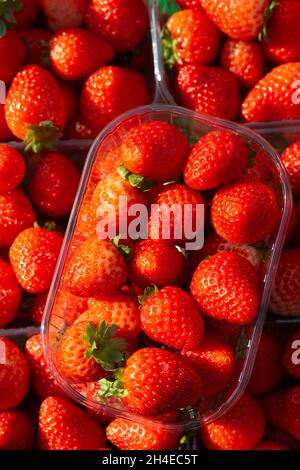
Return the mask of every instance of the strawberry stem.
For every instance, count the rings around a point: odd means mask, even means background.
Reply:
[[[160,11],[161,12],[168,15],[169,16],[176,12],[180,10],[180,8],[179,6],[175,0],[158,0],[158,7]]]
[[[131,257],[132,253],[132,249],[128,246],[120,243],[120,235],[118,235],[112,239],[111,238],[111,242],[115,248],[117,248],[121,255],[124,256],[125,259],[129,260]]]
[[[131,173],[124,165],[120,165],[117,169],[118,172],[120,176],[124,179],[129,182],[130,185],[139,190],[143,192],[145,192],[149,190],[153,187],[155,183],[150,179],[134,173]]]
[[[143,304],[147,299],[149,297],[154,294],[158,292],[158,289],[156,285],[154,284],[153,284],[150,286],[145,288],[144,291],[143,295],[138,296],[138,301],[140,305],[144,305]]]
[[[41,124],[28,126],[29,131],[25,138],[25,152],[31,151],[35,153],[40,153],[44,149],[49,151],[53,150],[55,146],[58,141],[62,136],[61,130],[50,121],[44,121],[39,123]]]
[[[274,10],[278,5],[278,0],[272,0],[268,7],[266,9],[264,13],[264,23],[262,29],[259,33],[258,35],[258,39],[261,43],[263,40],[268,43],[268,33],[267,28]]]
[[[163,49],[163,58],[165,63],[169,68],[173,68],[176,63],[177,63],[182,66],[182,61],[177,52],[177,45],[178,41],[174,38],[173,37],[169,29],[165,26],[164,26],[161,32],[161,41]]]
[[[3,38],[9,28],[16,24],[16,20],[13,14],[18,11],[20,11],[23,7],[23,5],[21,1],[17,0],[1,0],[0,3],[0,38]]]
[[[97,393],[97,395],[102,398],[101,399],[105,398],[109,398],[113,397],[120,398],[127,396],[128,392],[127,390],[123,388],[122,382],[121,379],[117,378],[115,374],[110,377],[111,378],[106,378],[102,379],[97,383],[101,385],[101,387]]]

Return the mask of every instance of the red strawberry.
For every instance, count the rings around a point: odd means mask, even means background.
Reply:
[[[200,435],[206,447],[211,450],[250,450],[255,448],[262,438],[264,434],[265,424],[265,419],[260,405],[246,392],[233,407],[222,417],[217,421],[204,425],[200,431]]]
[[[12,83],[8,92],[5,107],[6,119],[9,127],[15,136],[21,139],[25,138],[28,132],[28,126],[37,125],[45,121],[50,121],[60,129],[64,128],[66,121],[66,110],[64,98],[54,77],[45,69],[37,65],[27,65],[17,74]]]
[[[133,0],[125,2],[122,0],[91,0],[86,17],[86,22],[88,29],[98,34],[111,44],[115,51],[120,52],[124,52],[133,49],[143,40],[147,33],[149,25],[148,13],[143,0]]]
[[[293,193],[296,197],[300,197],[300,141],[295,142],[286,148],[282,154],[281,158],[289,176],[290,181],[292,188]]]
[[[194,348],[201,342],[204,332],[204,323],[196,304],[190,295],[178,287],[172,287],[168,286],[149,296],[143,304],[141,310],[141,321],[143,331],[152,339],[158,342],[175,349]]]
[[[64,137],[67,139],[93,139],[97,136],[97,132],[94,131],[89,128],[83,120],[81,116],[79,118],[71,122],[66,128],[64,133]]]
[[[3,142],[4,142],[15,139],[9,128],[8,127],[5,117],[5,109],[4,105],[0,103],[0,141]]]
[[[123,450],[172,450],[178,447],[179,435],[178,431],[173,432],[161,429],[159,425],[152,429],[142,424],[133,422],[119,417],[111,422],[106,429],[106,435],[108,440],[114,444],[118,449]]]
[[[276,6],[273,11],[270,19],[267,24],[267,28],[265,37],[262,43],[264,53],[267,59],[275,63],[280,64],[290,62],[295,62],[300,60],[300,42],[299,37],[300,19],[298,5],[296,1],[280,0],[281,1],[276,0]]]
[[[90,76],[86,81],[82,89],[80,103],[82,115],[85,123],[94,131],[98,132],[112,120],[121,114],[136,107],[145,105],[150,102],[150,98],[147,85],[144,77],[140,74],[127,69],[116,66],[104,66]]]
[[[77,90],[73,86],[71,83],[59,80],[58,83],[62,93],[64,97],[66,107],[67,119],[67,125],[75,121],[78,115],[79,106]]]
[[[203,113],[230,120],[234,120],[238,115],[240,111],[240,105],[241,103],[239,85],[234,75],[226,70],[220,68],[197,65],[188,65],[180,68],[175,86],[179,103],[183,106]]]
[[[4,261],[0,260],[0,327],[3,327],[10,323],[15,317],[21,302],[22,290],[17,281],[13,271],[10,265]]]
[[[250,178],[246,178],[218,189],[213,199],[211,207],[211,221],[214,228],[218,235],[231,243],[248,244],[253,244],[263,240],[271,234],[277,225],[280,214],[276,195],[268,186],[258,180]]]
[[[280,260],[279,265],[272,292],[270,303],[270,310],[275,314],[287,316],[298,316],[300,312],[300,292],[299,288],[300,284],[300,249],[289,248],[283,251]]]
[[[1,337],[0,340],[0,388],[0,410],[6,410],[17,406],[24,400],[29,388],[29,366],[24,355],[14,343],[8,339]]]
[[[217,336],[209,333],[205,335],[199,346],[191,349],[184,349],[181,354],[188,362],[191,367],[199,374],[203,381],[203,396],[206,397],[218,394],[218,393],[223,391],[230,383],[232,379],[235,367],[235,357],[234,352],[232,349],[224,340]]]
[[[265,18],[265,10],[272,4],[271,0],[199,0],[202,7],[218,28],[228,36],[235,39],[252,39],[257,37],[263,26]]]
[[[73,324],[76,319],[84,312],[88,309],[87,300],[88,299],[75,296],[68,292],[64,286],[61,286],[55,300],[52,311],[54,316],[60,317],[62,310],[64,313],[64,319],[65,325],[69,326]],[[35,301],[33,306],[35,306]]]
[[[206,190],[232,182],[242,176],[247,167],[249,159],[249,151],[247,145],[239,136],[227,131],[211,131],[203,137],[195,144],[189,157],[184,172],[184,179],[186,184],[195,189],[202,190]]]
[[[260,443],[259,443],[257,447],[253,450],[264,451],[264,450],[273,451],[275,450],[280,451],[289,450],[288,447],[285,446],[276,442],[270,441],[264,441]]]
[[[31,450],[34,448],[35,432],[33,421],[25,412],[18,410],[0,411],[0,450],[5,451],[12,450],[10,451],[23,450]]]
[[[248,41],[232,39],[228,39],[224,44],[221,53],[221,64],[223,68],[233,73],[242,86],[246,88],[251,88],[264,76],[264,63],[262,51],[258,43],[253,41]]]
[[[283,364],[286,371],[292,376],[300,380],[300,330],[298,330],[290,337],[286,344],[283,359]]]
[[[39,227],[33,227],[25,230],[19,234],[11,246],[9,255],[11,263],[17,278],[23,289],[30,293],[38,293],[49,289],[52,279],[55,267],[63,239],[59,234]]]
[[[0,80],[7,83],[11,82],[14,77],[22,66],[24,65],[26,57],[26,50],[22,40],[17,32],[11,30],[6,33],[4,37],[0,38],[0,61],[1,65],[0,74]]]
[[[42,293],[35,295],[32,306],[31,311],[31,318],[34,324],[39,325],[41,324],[44,311],[45,307],[48,297],[48,292],[49,291],[41,292]]]
[[[0,193],[10,191],[16,188],[23,179],[25,175],[26,170],[26,166],[25,161],[21,153],[12,147],[0,143]]]
[[[211,63],[217,55],[221,42],[221,35],[219,31],[202,11],[194,9],[178,11],[169,18],[163,31],[163,35],[162,42],[164,50],[164,58],[167,65],[172,66],[177,63],[179,65],[194,64],[207,65]]]
[[[0,194],[0,247],[10,247],[17,235],[25,229],[33,225],[36,218],[34,211],[31,204],[28,199],[22,191],[18,189],[5,194]]]
[[[298,92],[295,86],[300,79],[300,63],[295,62],[282,65],[274,68],[261,79],[251,90],[242,103],[242,115],[245,121],[249,122],[262,121],[275,121],[283,119],[300,119],[300,106],[298,106]]]
[[[79,80],[89,75],[101,66],[111,61],[114,55],[114,51],[106,41],[94,35],[88,31],[78,28],[70,28],[61,30],[54,34],[51,40],[50,46],[51,48],[50,57],[52,70],[61,78],[65,80]],[[82,60],[83,56],[86,59]]]
[[[80,173],[75,163],[61,153],[56,152],[52,152],[43,157],[34,169],[31,175],[28,188],[30,196],[36,207],[42,212],[48,216],[56,218],[66,215],[70,212],[75,198],[80,177]]]
[[[41,450],[97,450],[101,447],[106,447],[106,442],[105,435],[102,429],[96,421],[89,416],[86,412],[70,402],[60,397],[53,396],[48,398],[42,403],[39,414],[38,447]]]
[[[86,297],[90,297],[110,293],[120,288],[127,281],[127,270],[124,259],[110,241],[102,240],[92,237],[80,245],[70,257],[65,268],[65,283],[68,291],[75,295]],[[98,262],[101,258],[101,263]]]
[[[252,323],[258,312],[259,300],[259,296],[257,276],[256,272],[252,265],[244,258],[234,253],[220,253],[206,259],[200,263],[193,276],[191,284],[191,292],[199,306],[202,313],[210,317],[221,320],[226,320],[232,323],[243,324]]]
[[[248,390],[251,394],[256,395],[268,392],[275,388],[282,380],[284,373],[281,362],[282,351],[279,342],[275,338],[263,332],[258,348],[255,361],[249,383],[248,384]]]
[[[278,427],[267,422],[266,438],[269,440],[273,441],[282,445],[291,450],[300,450],[300,443],[290,435]]]
[[[25,347],[25,354],[27,359],[29,363],[31,375],[31,382],[32,388],[35,394],[42,400],[49,396],[54,395],[58,395],[63,396],[65,395],[54,378],[47,366],[44,357],[42,346],[41,335],[34,335],[27,340]]]
[[[296,385],[294,386],[289,388],[287,392],[286,399],[286,405],[288,414],[292,416],[300,416],[300,385]]]
[[[22,8],[14,13],[14,17],[16,21],[16,26],[18,30],[29,28],[31,26],[35,23],[38,17],[40,10],[40,4],[39,0],[21,0]]]
[[[300,203],[299,201],[297,206],[296,213],[296,219],[295,223],[291,237],[291,241],[293,245],[300,248]]]
[[[111,150],[103,155],[101,151],[98,152],[96,159],[93,165],[91,178],[97,183],[103,180],[110,174],[114,172],[119,167],[121,163],[120,158],[120,146]]]
[[[35,63],[47,68],[48,68],[50,64],[49,59],[50,51],[50,47],[51,33],[44,29],[36,28],[32,28],[27,30],[22,31],[19,33],[25,43],[27,54],[27,63]]]
[[[84,19],[88,4],[88,0],[65,0],[62,2],[59,0],[40,0],[41,7],[43,11],[47,18],[47,23],[50,30],[55,31],[65,28],[77,27],[81,25]]]
[[[200,0],[176,0],[176,3],[182,8],[194,8],[201,9]]]

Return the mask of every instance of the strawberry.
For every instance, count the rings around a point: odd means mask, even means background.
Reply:
[[[271,441],[264,441],[260,443],[259,443],[257,447],[253,450],[263,451],[265,450],[272,451],[282,451],[289,450],[287,447],[279,443]]]
[[[235,357],[234,352],[230,346],[220,337],[214,334],[208,333],[197,347],[184,349],[181,353],[193,369],[199,374],[203,381],[203,396],[207,397],[215,395],[224,390],[232,380],[235,367]]]
[[[0,352],[1,356],[0,367],[1,374],[0,375],[0,409],[1,411],[16,407],[24,400],[29,388],[29,366],[24,355],[14,343],[7,338],[1,337],[0,340]]]
[[[124,2],[124,0],[92,0],[90,1],[86,17],[86,22],[88,29],[98,34],[111,44],[111,45],[116,52],[124,52],[133,49],[143,40],[147,33],[149,25],[149,20],[146,6],[142,0],[133,0]],[[130,17],[130,23],[128,20]]]
[[[112,120],[121,114],[136,107],[149,104],[150,98],[147,85],[144,77],[140,74],[127,69],[116,66],[104,66],[99,69],[88,77],[82,89],[80,103],[81,111],[84,122],[94,131],[98,132]]]
[[[233,406],[226,414],[217,421],[204,425],[200,431],[200,435],[206,448],[213,450],[250,450],[255,448],[262,438],[264,434],[265,424],[265,419],[261,407],[250,394],[245,393]]]
[[[30,196],[36,207],[42,212],[48,216],[56,218],[68,215],[72,208],[80,178],[80,173],[74,162],[61,153],[56,152],[52,152],[43,157],[34,169],[31,175],[28,186]]]
[[[90,298],[88,301],[88,310],[79,316],[75,323],[85,322],[83,321],[99,323],[105,320],[108,325],[115,324],[118,328],[116,336],[123,338],[129,342],[136,341],[141,332],[140,312],[137,297],[128,292],[119,291],[109,295],[105,294],[96,298]]]
[[[153,121],[149,123],[142,124],[132,129],[124,140],[121,146],[121,158],[124,165],[131,172],[149,178],[158,183],[162,183],[179,177],[182,172],[190,150],[190,146],[185,136],[175,127],[167,123],[160,121]]]
[[[32,321],[35,325],[39,325],[41,324],[43,315],[48,297],[48,291],[46,291],[38,294],[34,297],[31,310],[31,317]]]
[[[199,306],[202,313],[209,317],[238,324],[247,324],[252,322],[255,318],[258,312],[259,302],[259,295],[257,273],[249,261],[235,253],[227,253],[223,252],[212,256],[202,261],[194,273],[191,283],[190,289],[192,294]]]
[[[296,385],[294,386],[289,388],[287,392],[286,399],[286,405],[288,414],[292,416],[300,416],[300,385]]]
[[[249,151],[247,145],[239,136],[227,131],[213,131],[208,133],[195,144],[185,166],[184,175],[185,183],[192,188],[200,190],[206,190],[229,183],[241,177],[247,167],[249,159]]]
[[[47,18],[47,23],[50,30],[55,31],[65,28],[77,27],[81,25],[84,19],[86,13],[88,2],[87,0],[65,0],[62,2],[59,0],[40,0],[40,5],[42,10]]]
[[[0,412],[0,451],[32,450],[34,448],[35,434],[35,428],[32,420],[25,412],[18,410],[9,410]]]
[[[257,395],[268,392],[278,386],[282,379],[284,374],[283,368],[281,362],[281,348],[278,340],[264,332],[261,337],[249,383],[248,384],[248,391],[253,395]]]
[[[141,312],[141,322],[143,331],[153,340],[175,349],[194,348],[201,342],[204,332],[204,325],[203,320],[195,302],[191,296],[180,288],[168,286],[149,296],[142,305]]]
[[[300,379],[300,330],[297,330],[288,340],[285,349],[283,357],[283,365],[286,372],[295,378]]]
[[[110,423],[106,429],[106,435],[108,440],[114,444],[118,449],[123,450],[171,450],[178,447],[179,435],[179,431],[170,431],[164,430],[158,425],[152,429],[140,423],[136,423],[122,418],[117,418]]]
[[[25,229],[33,225],[36,218],[34,211],[31,204],[28,199],[22,191],[18,189],[14,190],[14,191],[0,195],[0,247],[10,247],[17,235]]]
[[[69,124],[66,128],[64,133],[64,137],[67,139],[93,139],[97,136],[97,132],[94,131],[89,128],[83,120],[81,116],[80,116],[75,120],[69,123]]]
[[[300,280],[300,249],[288,248],[282,252],[272,292],[270,303],[270,310],[275,314],[287,316],[298,316],[300,312],[300,296],[299,292]]]
[[[300,450],[300,445],[299,441],[296,440],[290,435],[278,427],[269,423],[267,423],[266,437],[267,439],[275,442],[286,447],[291,450]]]
[[[293,193],[295,197],[300,197],[300,141],[298,141],[293,143],[284,150],[281,157],[283,163],[287,171],[290,181],[292,188]]]
[[[0,327],[3,327],[12,322],[16,315],[21,302],[22,290],[17,281],[13,271],[10,265],[4,261],[0,260],[0,323]]]
[[[84,312],[88,309],[87,299],[75,296],[68,292],[64,286],[61,286],[55,300],[55,304],[53,306],[53,315],[57,315],[58,319],[62,311],[64,312],[64,319],[65,325],[69,326],[73,324],[76,319]],[[35,306],[35,302],[33,303],[33,310]]]
[[[106,446],[106,442],[105,435],[100,425],[83,410],[79,408],[71,402],[56,396],[52,396],[45,399],[41,406],[39,414],[38,443],[39,450],[95,450]]]
[[[114,51],[108,43],[101,38],[96,36],[90,32],[79,28],[70,28],[60,30],[52,36],[50,44],[50,54],[51,66],[54,73],[64,80],[79,80],[89,75],[100,67],[111,61],[114,55]],[[84,61],[81,59],[85,57]]]
[[[272,234],[279,221],[279,208],[276,195],[268,186],[258,180],[250,178],[246,178],[236,182],[232,183],[217,190],[211,205],[211,222],[217,234],[226,240],[232,243],[247,244],[253,244],[263,240]]]
[[[25,175],[26,169],[26,164],[24,159],[21,153],[17,150],[12,147],[2,144],[0,144],[0,193],[5,192],[11,191],[16,188],[23,179]]]
[[[5,117],[5,108],[3,104],[0,104],[0,142],[4,142],[15,139],[9,128],[8,127]]]
[[[74,253],[68,258],[65,270],[65,283],[68,291],[74,295],[85,297],[90,297],[113,292],[121,287],[127,281],[127,270],[124,258],[122,256],[110,241],[96,239],[98,238],[91,237],[80,245]]]
[[[276,0],[276,5],[267,24],[266,33],[262,43],[264,53],[267,59],[277,64],[280,64],[290,62],[296,62],[300,60],[300,43],[299,36],[300,20],[297,2],[286,0]]]
[[[297,206],[296,213],[296,219],[295,223],[291,237],[291,241],[293,245],[300,248],[300,203],[299,201]]]
[[[77,91],[74,86],[70,83],[65,81],[59,80],[58,83],[62,93],[64,97],[66,107],[67,119],[67,124],[69,124],[75,120],[77,119],[79,108],[78,95]]]
[[[274,68],[268,73],[256,84],[245,98],[242,104],[242,115],[245,121],[249,122],[262,121],[275,121],[283,119],[300,119],[300,108],[297,104],[297,90],[294,85],[300,78],[300,63],[295,62],[281,65]]]
[[[25,349],[25,354],[28,361],[30,367],[31,377],[31,382],[32,388],[34,392],[39,398],[43,400],[49,396],[54,395],[64,396],[64,393],[59,386],[46,364],[44,357],[42,346],[41,336],[39,334],[30,337],[26,342]]]
[[[271,6],[273,2],[270,0],[214,0],[200,0],[201,6],[218,28],[227,35],[234,39],[252,39],[257,37],[263,27],[266,15],[266,9],[272,10],[273,6]]]
[[[23,289],[30,293],[39,293],[49,289],[52,279],[55,267],[63,239],[59,234],[39,227],[35,227],[26,229],[18,235],[11,246],[9,255],[12,266],[16,276]]]
[[[264,63],[262,51],[258,43],[254,41],[248,41],[233,39],[227,39],[222,48],[220,61],[223,68],[233,73],[242,86],[246,88],[251,88],[264,76]]]
[[[121,163],[120,158],[121,158],[120,147],[118,147],[111,150],[103,155],[101,151],[98,152],[96,159],[93,165],[91,177],[97,183],[103,180],[112,173],[119,167]]]
[[[66,111],[64,98],[55,79],[46,69],[34,64],[35,65],[28,65],[21,70],[15,77],[8,92],[5,107],[6,119],[9,127],[15,136],[21,139],[25,138],[28,132],[28,126],[37,125],[45,121],[50,121],[60,129],[64,128],[66,121]]]
[[[175,85],[176,92],[179,103],[183,106],[203,113],[230,120],[234,120],[239,115],[241,102],[239,86],[235,77],[232,73],[217,67],[210,67],[199,65],[187,65],[180,68]]]
[[[133,283],[143,287],[146,287],[153,284],[160,288],[169,285],[176,285],[180,280],[184,272],[185,260],[181,252],[177,250],[177,248],[163,241],[155,240],[142,240],[137,243],[133,249],[129,264],[129,275],[130,279]]]
[[[51,33],[45,29],[37,28],[33,28],[22,31],[19,33],[25,44],[26,49],[27,53],[27,63],[35,63],[40,65],[46,68],[48,68],[50,64],[49,58],[50,54],[50,47]]]
[[[200,0],[176,0],[176,3],[182,8],[194,8],[201,9]]]
[[[207,65],[211,63],[217,55],[221,42],[221,35],[219,31],[202,11],[198,10],[187,9],[176,12],[169,18],[163,31],[162,43],[165,62],[171,67],[175,64],[180,65],[194,64]]]
[[[26,50],[23,42],[21,38],[17,32],[10,30],[12,31],[8,31],[4,37],[0,38],[0,60],[1,64],[0,75],[0,80],[7,83],[11,82],[14,77],[23,65],[24,65],[26,57]],[[12,49],[14,53],[12,55]]]

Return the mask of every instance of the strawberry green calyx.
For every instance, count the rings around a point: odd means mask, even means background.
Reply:
[[[242,327],[240,335],[238,339],[235,351],[235,354],[236,360],[239,360],[244,357],[248,348],[249,344],[249,340],[245,332],[245,331],[244,327]]]
[[[171,15],[176,12],[180,10],[180,8],[176,1],[174,0],[158,0],[158,7],[160,11],[161,12],[168,15]]]
[[[99,399],[115,397],[120,398],[127,396],[128,392],[127,390],[123,388],[122,382],[123,368],[120,368],[115,371],[111,377],[102,379],[98,382],[101,386],[97,394]]]
[[[123,363],[125,359],[124,352],[126,348],[126,341],[122,338],[117,338],[116,335],[118,327],[114,324],[108,325],[104,320],[96,328],[91,322],[86,326],[86,330],[83,339],[90,347],[85,352],[85,359],[93,358],[97,364],[100,364],[103,369],[107,371],[113,371]]]
[[[169,68],[173,68],[173,67],[177,62],[180,66],[182,63],[182,61],[177,52],[177,40],[173,38],[172,34],[171,33],[167,27],[166,26],[162,28],[161,35],[161,40],[163,51],[163,58],[165,63]]]
[[[16,23],[16,19],[14,17],[13,13],[20,11],[23,7],[23,3],[19,0],[1,0],[0,3],[0,38],[4,37],[6,33],[8,28],[12,27]]]
[[[50,121],[44,121],[39,123],[41,124],[28,126],[29,131],[25,138],[25,152],[31,151],[35,153],[38,153],[45,149],[50,151],[54,149],[55,145],[62,136],[61,130]]]
[[[130,183],[131,186],[143,192],[145,192],[149,190],[154,186],[154,182],[150,179],[134,173],[131,173],[124,165],[120,165],[117,169],[118,172],[121,177]]]
[[[119,235],[110,240],[112,241],[111,242],[115,248],[117,248],[120,253],[125,259],[129,260],[131,257],[132,253],[132,249],[128,246],[121,243],[120,242],[120,237]]]
[[[144,305],[143,304],[147,299],[149,297],[154,294],[158,292],[158,289],[156,285],[152,284],[152,285],[144,289],[144,291],[143,295],[138,296],[138,301],[140,305]]]
[[[264,39],[265,42],[268,42],[268,32],[267,30],[269,22],[273,13],[273,12],[278,5],[278,0],[272,0],[268,7],[266,9],[264,13],[264,23],[262,29],[259,34],[258,37],[258,39],[261,43]]]

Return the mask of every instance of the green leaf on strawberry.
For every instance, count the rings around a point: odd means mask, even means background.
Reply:
[[[143,295],[138,296],[138,300],[140,305],[143,305],[147,298],[154,294],[158,292],[158,289],[156,285],[152,284],[152,285],[144,289],[144,291]]]
[[[158,7],[161,12],[168,15],[171,15],[176,12],[180,10],[180,8],[179,6],[175,0],[158,0]]]
[[[161,35],[161,40],[163,51],[163,58],[165,63],[169,68],[173,68],[173,67],[177,62],[180,66],[182,63],[182,61],[177,52],[177,39],[174,38],[168,28],[166,26],[162,28]]]
[[[130,183],[131,186],[143,192],[145,192],[149,190],[154,186],[154,182],[150,179],[134,173],[131,173],[124,165],[120,165],[117,169],[118,172],[121,177]]]
[[[53,150],[56,144],[62,136],[61,130],[50,121],[44,121],[36,125],[27,126],[29,130],[24,140],[26,145],[25,150],[26,152],[31,151],[34,153],[40,153],[44,149],[49,150]]]

